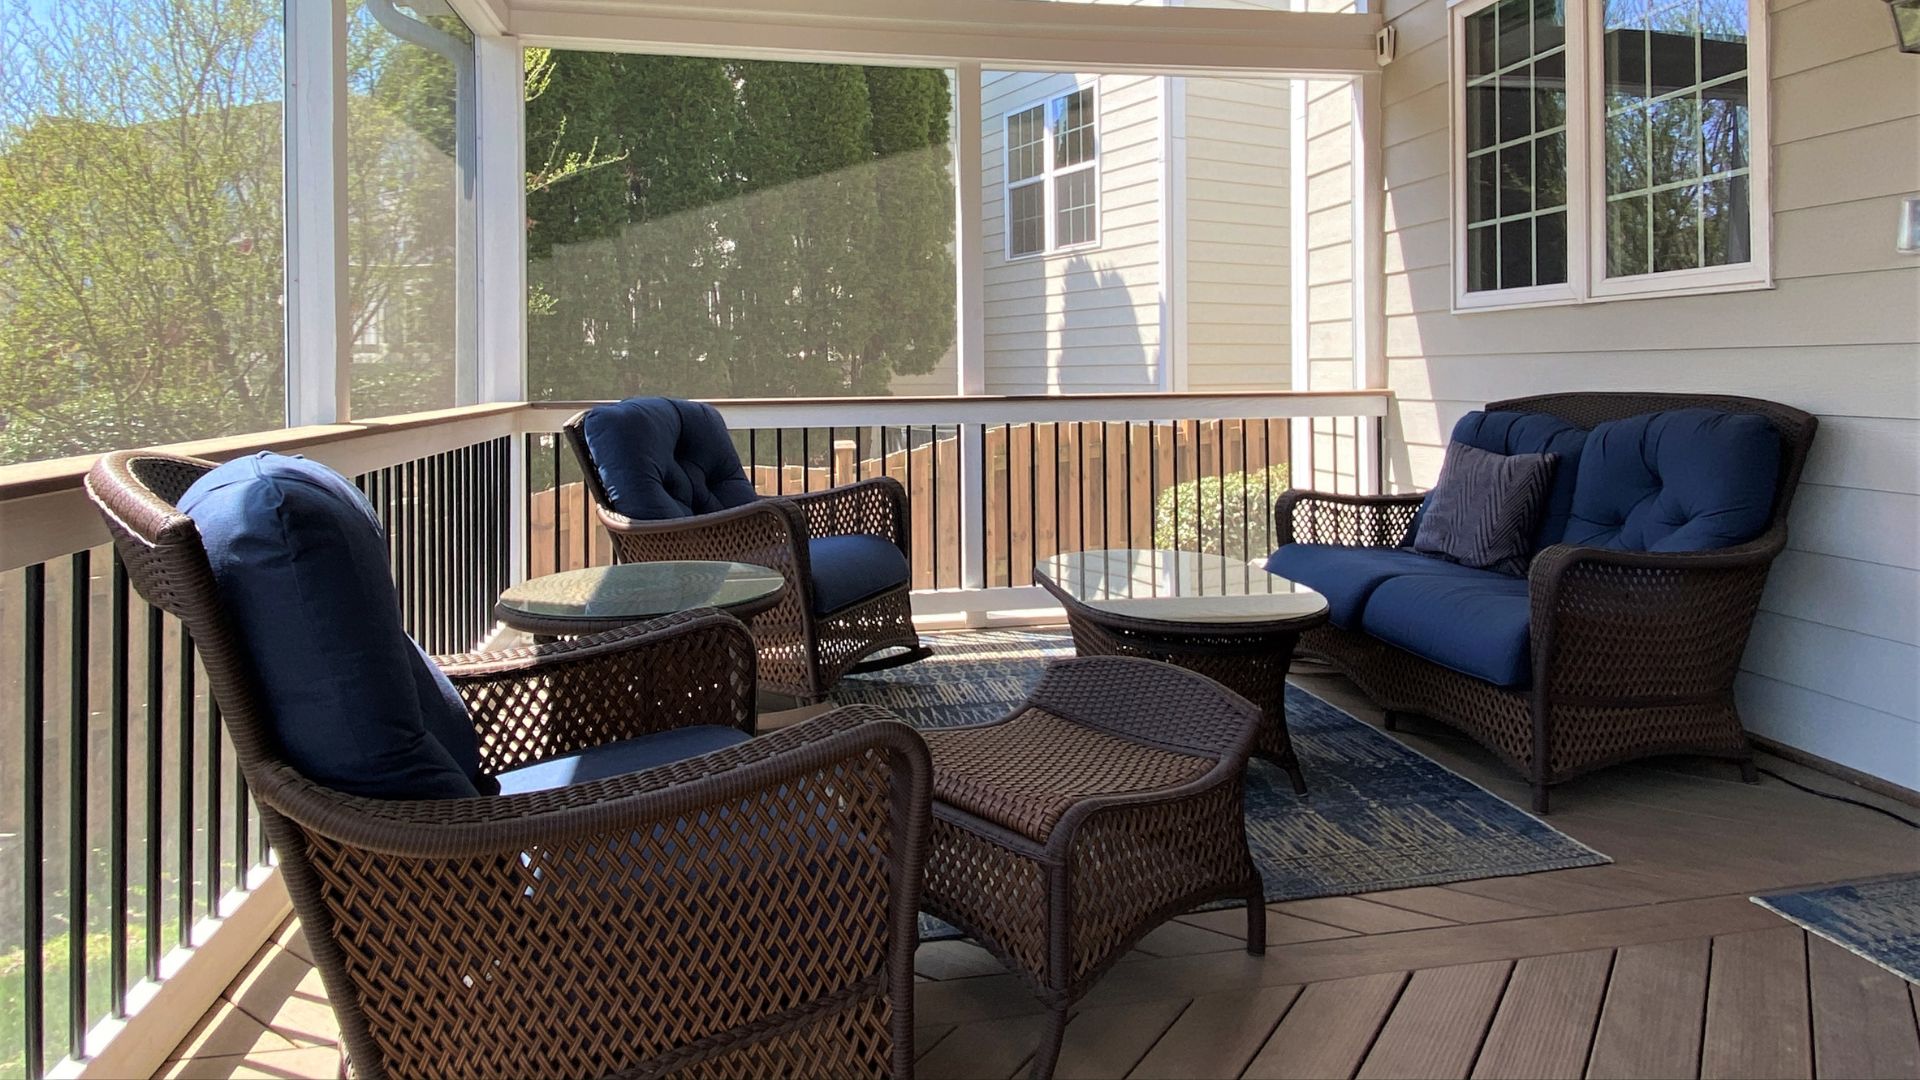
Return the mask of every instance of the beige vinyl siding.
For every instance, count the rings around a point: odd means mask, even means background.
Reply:
[[[1771,9],[1775,288],[1766,291],[1451,315],[1446,0],[1388,0],[1384,14],[1399,29],[1400,57],[1384,72],[1388,377],[1398,404],[1389,428],[1388,476],[1398,488],[1425,488],[1436,474],[1452,423],[1491,398],[1586,388],[1729,392],[1781,400],[1821,415],[1822,424],[1791,521],[1790,549],[1774,567],[1739,682],[1740,707],[1749,730],[1913,789],[1920,786],[1920,259],[1892,251],[1899,196],[1920,189],[1920,64],[1895,52],[1885,7],[1856,0],[1785,0]]]
[[[1183,95],[1184,115],[1173,153],[1185,153],[1185,386],[1191,390],[1276,390],[1290,386],[1289,164],[1290,84],[1283,80],[1195,78],[1172,80],[1172,93]]]
[[[1163,289],[1160,270],[1163,79],[1140,76],[1088,76],[1098,87],[1100,199],[1100,244],[1093,248],[1007,260],[1004,215],[1004,116],[1076,88],[1074,75],[989,72],[983,82],[983,246],[985,253],[985,376],[987,393],[1030,394],[1153,390],[1160,387],[1162,375],[1161,308]]]

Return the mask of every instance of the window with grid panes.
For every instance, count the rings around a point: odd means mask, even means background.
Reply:
[[[1764,43],[1753,40],[1754,16],[1749,0],[1462,0],[1453,6],[1455,301],[1462,308],[1565,302],[1767,285],[1766,173],[1755,165],[1755,145],[1764,146]]]
[[[1005,116],[1006,172],[1006,248],[1009,259],[1096,245],[1099,239],[1099,201],[1097,96],[1093,87],[1083,87]]]

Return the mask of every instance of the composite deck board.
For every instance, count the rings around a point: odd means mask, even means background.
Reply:
[[[1249,992],[1235,991],[1197,996],[1130,1074],[1145,1080],[1209,1080],[1240,1075],[1272,1034],[1301,992],[1298,986],[1263,987]]]
[[[1179,920],[1172,920],[1153,930],[1136,944],[1137,951],[1154,956],[1177,956],[1245,949],[1245,917],[1241,910],[1234,910],[1236,931],[1222,931]]]
[[[916,951],[914,965],[917,974],[935,981],[939,981],[1000,973],[1005,970],[1000,961],[984,948],[967,941],[949,940],[922,944]]]
[[[1242,1075],[1249,1080],[1307,1080],[1329,1076],[1348,1077],[1356,1071],[1407,981],[1407,973],[1397,972],[1319,983],[1306,987]]]
[[[1357,1074],[1361,1080],[1464,1080],[1470,1074],[1514,965],[1508,961],[1490,961],[1477,964],[1415,971]]]
[[[1627,946],[1617,950],[1612,974],[1600,1016],[1587,1075],[1598,1080],[1654,1080],[1697,1075],[1708,978],[1710,938],[1701,938]]]
[[[1185,1001],[1149,1001],[1114,1007],[1086,1009],[1076,1014],[1068,1025],[1055,1074],[1057,1080],[1098,1080],[1124,1076],[1129,1073],[1190,1005]]]
[[[1920,1033],[1908,1020],[1914,1017],[1910,983],[1818,936],[1808,935],[1808,957],[1815,1072],[1821,1078],[1867,1077],[1906,1078],[1920,1077]]]
[[[1274,946],[1355,936],[1354,931],[1280,912],[1269,906],[1266,918],[1268,946]],[[1244,909],[1235,908],[1187,914],[1176,920],[1236,937],[1243,936],[1245,928]]]
[[[980,1080],[984,1077],[1011,1077],[1030,1059],[1041,1038],[1043,1017],[1036,1013],[1023,1017],[959,1025],[930,1049],[917,1063],[916,1076],[921,1080]]]
[[[1700,1075],[1705,1080],[1795,1080],[1812,1076],[1805,933],[1794,926],[1719,936],[1713,940]]]
[[[1436,917],[1456,923],[1487,922],[1529,917],[1545,913],[1541,910],[1512,902],[1481,896],[1443,886],[1426,886],[1360,895],[1360,899]]]
[[[1573,1080],[1584,1075],[1613,956],[1612,948],[1518,960],[1472,1073],[1475,1080]]]
[[[1282,903],[1274,906],[1280,912],[1364,934],[1381,934],[1451,925],[1453,921],[1405,909],[1372,902],[1355,897],[1330,897]]]

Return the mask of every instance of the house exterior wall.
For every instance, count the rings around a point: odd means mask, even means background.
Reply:
[[[1290,296],[1290,82],[1276,79],[1178,78],[1169,81],[1179,104],[1172,154],[1184,162],[1184,235],[1176,240],[1184,254],[1184,301],[1175,308],[1186,324],[1175,340],[1184,350],[1184,389],[1233,391],[1286,389],[1291,385]]]
[[[1920,58],[1897,54],[1884,5],[1853,0],[1779,0],[1771,5],[1774,288],[1764,291],[1451,315],[1446,0],[1386,0],[1385,15],[1398,28],[1400,56],[1384,73],[1387,355],[1398,413],[1390,420],[1387,471],[1392,487],[1421,488],[1434,481],[1453,422],[1490,399],[1569,389],[1716,391],[1776,399],[1820,414],[1822,425],[1794,509],[1789,547],[1774,567],[1738,685],[1740,707],[1750,731],[1910,788],[1920,789],[1920,458],[1920,259],[1894,253],[1893,230],[1899,196],[1920,187]]]
[[[989,72],[982,84],[983,194],[982,243],[985,254],[985,381],[988,394],[1025,394],[1147,391],[1161,388],[1165,361],[1161,337],[1163,288],[1161,259],[1163,79],[1144,76],[1087,76],[1098,87],[1100,244],[1089,249],[1010,260],[1006,257],[1004,115],[1076,88],[1076,75]]]

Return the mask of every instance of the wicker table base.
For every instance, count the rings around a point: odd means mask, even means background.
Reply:
[[[1264,952],[1264,889],[1247,847],[1243,814],[1243,771],[1259,718],[1249,706],[1209,681],[1164,663],[1104,656],[1056,661],[1028,702],[1005,719],[986,725],[923,732],[934,762],[933,817],[922,907],[973,936],[1022,977],[1052,1015],[1031,1070],[1036,1079],[1052,1076],[1070,1007],[1142,936],[1174,915],[1214,899],[1245,898],[1248,904],[1247,949]]]
[[[1097,551],[1054,556],[1036,568],[1035,580],[1063,603],[1079,656],[1123,655],[1163,661],[1209,677],[1249,699],[1262,713],[1252,752],[1286,769],[1296,794],[1306,794],[1306,786],[1286,723],[1286,678],[1300,634],[1327,622],[1327,606],[1317,594],[1260,570],[1219,557],[1187,552]]]

